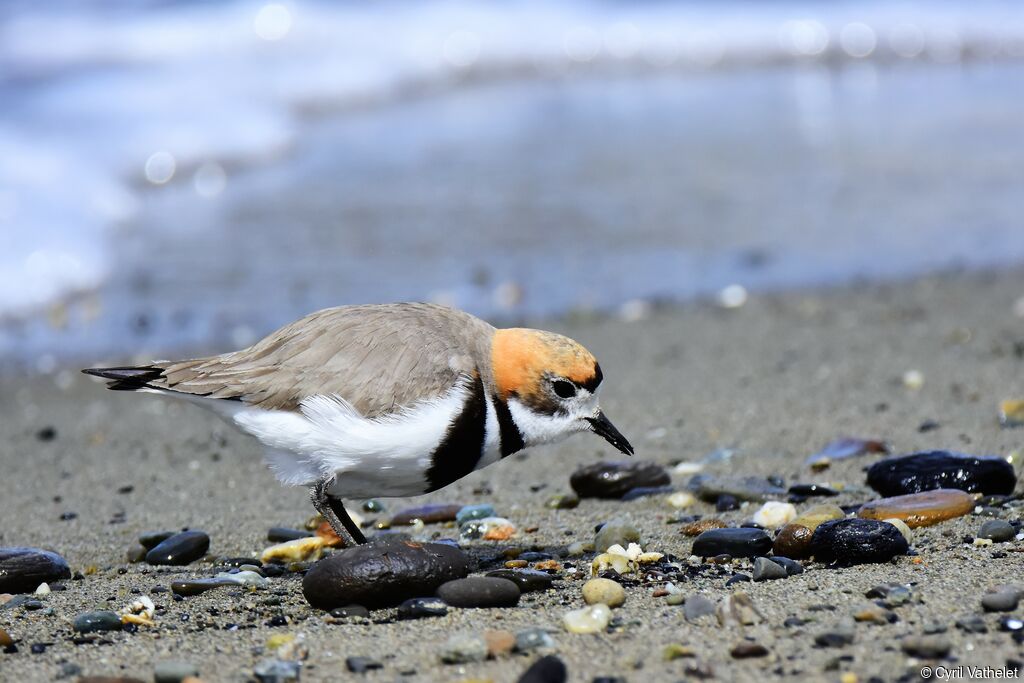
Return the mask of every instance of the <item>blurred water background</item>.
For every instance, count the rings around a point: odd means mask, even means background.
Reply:
[[[183,0],[6,0],[0,14],[0,364],[46,371],[66,361],[138,353],[143,357],[241,346],[307,311],[334,304],[433,299],[502,321],[594,310],[641,316],[649,303],[721,294],[728,305],[742,302],[743,292],[902,277],[942,269],[1008,267],[1024,262],[1024,10],[1020,0],[845,2],[751,0],[627,1],[206,2]]]

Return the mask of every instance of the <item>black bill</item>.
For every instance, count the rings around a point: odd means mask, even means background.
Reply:
[[[595,418],[586,418],[591,426],[591,430],[605,439],[618,450],[623,453],[629,455],[634,455],[634,449],[628,441],[615,427],[608,419],[603,412],[599,412]]]

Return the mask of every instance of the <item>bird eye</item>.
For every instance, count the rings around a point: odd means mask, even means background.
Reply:
[[[570,382],[563,380],[558,380],[553,383],[553,388],[556,394],[561,398],[566,399],[574,397],[577,392],[576,387]]]

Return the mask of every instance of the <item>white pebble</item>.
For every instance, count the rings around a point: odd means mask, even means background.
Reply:
[[[605,604],[595,604],[576,610],[570,611],[563,616],[563,623],[568,632],[583,634],[592,634],[604,631],[611,619],[611,609]]]
[[[668,496],[666,500],[671,507],[678,509],[684,509],[696,504],[696,497],[692,494],[688,492],[677,492]]]
[[[688,462],[679,462],[673,469],[673,474],[684,475],[690,475],[698,473],[704,469],[704,465],[702,463]]]
[[[51,590],[49,586],[45,581],[39,585],[35,591],[35,595],[46,595],[51,593]]]
[[[902,520],[895,518],[893,518],[882,520],[893,525],[900,531],[909,544],[913,544],[913,534],[909,526]]]
[[[918,390],[924,385],[924,374],[917,370],[909,370],[902,375],[902,383],[907,389],[914,390]]]
[[[768,501],[753,515],[753,521],[758,524],[766,528],[773,529],[780,527],[794,520],[797,516],[797,511],[793,504],[774,501]]]

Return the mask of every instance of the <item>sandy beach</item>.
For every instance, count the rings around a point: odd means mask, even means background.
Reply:
[[[194,663],[204,681],[245,681],[268,652],[267,639],[282,632],[302,638],[308,649],[301,680],[514,681],[538,655],[530,652],[467,665],[442,665],[437,650],[452,633],[549,627],[573,682],[611,676],[626,681],[682,680],[690,667],[705,666],[720,680],[838,680],[847,671],[860,680],[916,680],[923,662],[910,659],[898,646],[904,636],[944,630],[953,647],[946,663],[1001,667],[1024,658],[1024,648],[998,627],[998,615],[984,614],[988,633],[966,634],[953,625],[959,616],[981,614],[980,597],[989,586],[1018,580],[1024,567],[1019,540],[982,548],[963,543],[985,519],[972,515],[914,531],[915,557],[841,570],[812,563],[805,573],[782,580],[724,587],[731,570],[704,574],[680,588],[718,600],[739,589],[749,594],[765,620],[747,628],[722,628],[712,619],[693,625],[648,586],[630,586],[611,632],[594,635],[569,634],[560,626],[563,613],[582,605],[580,579],[561,572],[552,591],[526,594],[515,609],[452,610],[443,618],[395,621],[393,609],[374,612],[369,623],[332,624],[304,602],[297,574],[271,579],[271,589],[249,593],[222,588],[176,602],[168,592],[152,595],[160,610],[154,627],[105,635],[100,644],[74,645],[70,620],[85,609],[119,609],[136,597],[183,577],[211,576],[216,570],[208,560],[173,569],[126,563],[125,553],[142,531],[188,527],[209,532],[211,557],[258,555],[270,526],[300,527],[312,513],[305,490],[281,488],[261,464],[255,444],[200,409],[170,400],[112,393],[82,376],[60,374],[54,379],[0,379],[0,469],[3,473],[3,517],[0,544],[52,548],[86,576],[43,598],[44,610],[0,610],[0,623],[19,643],[17,654],[0,654],[0,679],[14,681],[50,681],[78,668],[82,675],[129,676],[151,681],[155,663],[170,659]],[[636,457],[665,465],[701,459],[718,448],[736,449],[733,458],[708,465],[706,472],[781,476],[787,484],[827,482],[846,486],[837,503],[854,504],[877,497],[865,484],[863,468],[879,456],[856,457],[814,474],[803,461],[835,436],[849,435],[886,439],[898,453],[933,448],[1002,456],[1024,446],[1024,431],[999,428],[996,417],[998,401],[1024,395],[1024,322],[1012,309],[1024,292],[1024,271],[984,275],[950,275],[885,286],[865,286],[820,293],[757,295],[736,311],[699,303],[655,312],[642,320],[596,319],[536,323],[574,336],[594,351],[605,370],[604,409],[636,447]],[[501,565],[500,553],[511,548],[561,553],[569,542],[592,540],[595,525],[617,517],[641,529],[644,549],[687,557],[691,543],[669,519],[679,515],[658,495],[629,502],[584,500],[576,510],[548,510],[543,501],[569,489],[569,475],[579,465],[617,457],[602,440],[581,435],[557,446],[523,453],[422,499],[384,501],[391,513],[412,502],[491,503],[520,530],[511,542],[474,542],[467,547],[485,569]],[[913,597],[890,625],[857,624],[854,643],[840,648],[816,647],[814,637],[866,602],[865,592],[884,581],[909,584]],[[746,636],[770,650],[766,658],[735,660],[729,651]],[[345,658],[372,656],[384,669],[358,675],[346,671]],[[664,662],[662,652],[670,644],[687,645],[696,655]],[[910,369],[922,372],[924,385],[911,390],[899,379]],[[719,515],[733,524],[749,518],[756,506]],[[456,539],[454,527],[427,526],[426,533]],[[700,502],[685,514],[713,515],[715,506]],[[46,426],[57,430],[51,442],[36,437]],[[41,655],[29,652],[32,643],[51,643]],[[278,614],[288,618],[285,626],[265,625]],[[1009,507],[1000,516],[1015,521],[1019,508]],[[791,616],[806,622],[793,628],[782,625]],[[588,569],[588,558],[565,558]]]

